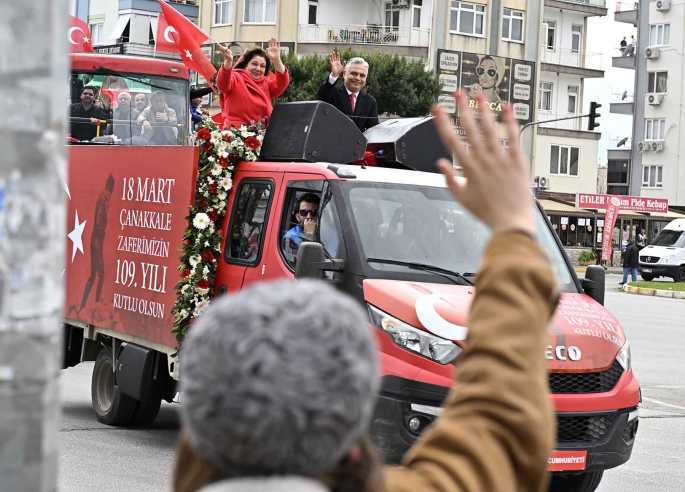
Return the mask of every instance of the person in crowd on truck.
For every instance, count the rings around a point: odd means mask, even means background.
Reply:
[[[334,52],[329,55],[329,63],[331,67],[331,71],[327,79],[322,82],[317,91],[316,99],[330,104],[352,119],[362,132],[378,124],[378,112],[377,103],[374,97],[362,91],[367,81],[369,65],[363,58],[355,57],[346,62],[341,62],[339,53]],[[336,82],[341,74],[343,75],[343,83],[336,86]]]
[[[181,350],[184,374],[180,385],[184,400],[181,410],[182,428],[174,477],[174,492],[282,491],[315,492],[378,492],[497,491],[546,492],[549,480],[547,462],[555,437],[555,419],[550,406],[547,367],[542,354],[548,341],[547,327],[559,299],[554,270],[542,249],[536,244],[534,215],[528,181],[528,166],[518,143],[518,130],[510,107],[504,108],[503,117],[511,147],[502,151],[493,118],[481,93],[483,137],[482,141],[465,93],[456,93],[459,112],[472,149],[467,153],[443,111],[436,107],[437,122],[443,141],[461,164],[468,181],[455,179],[452,162],[443,161],[438,165],[455,197],[493,232],[483,259],[469,316],[468,338],[455,372],[455,388],[444,404],[442,415],[430,426],[404,458],[402,467],[383,467],[367,436],[377,387],[377,354],[364,308],[323,281],[284,281],[258,284],[235,295],[218,298],[196,322]]]
[[[148,106],[148,99],[146,94],[142,93],[138,93],[135,97],[134,102],[135,100],[135,109],[140,113],[142,113]]]
[[[136,122],[143,126],[143,137],[149,145],[176,145],[178,136],[177,119],[176,112],[168,106],[164,93],[160,91],[155,91],[150,98],[150,106],[143,111],[139,116]]]
[[[224,127],[234,126],[238,128],[243,125],[260,124],[266,124],[273,110],[272,100],[278,98],[285,90],[289,84],[289,73],[281,59],[280,43],[274,38],[270,38],[267,50],[255,47],[246,51],[233,67],[233,55],[230,49],[218,44],[219,49],[225,60],[218,72],[216,84],[220,92],[220,104]],[[275,71],[275,77],[271,74],[270,69],[273,64]]]
[[[81,94],[81,102],[70,105],[70,117],[73,119],[70,121],[71,137],[80,141],[89,141],[97,136],[97,125],[100,124],[104,130],[105,127],[103,121],[107,120],[107,113],[103,108],[95,105],[95,90],[89,86],[85,86]],[[100,133],[104,134],[104,131]]]
[[[141,113],[131,107],[131,95],[127,92],[120,92],[117,99],[118,106],[112,110],[112,115],[113,121],[108,127],[107,134],[114,135],[126,143],[130,143],[133,136],[140,135],[141,131],[137,123],[137,120]]]
[[[639,264],[639,249],[632,239],[629,239],[627,247],[624,254],[623,267],[623,278],[619,285],[623,285],[627,282],[628,274],[630,274],[633,282],[637,282],[637,271]]]

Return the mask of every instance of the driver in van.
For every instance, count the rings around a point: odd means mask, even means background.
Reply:
[[[178,136],[177,121],[176,111],[168,107],[165,94],[161,91],[157,91],[152,94],[149,107],[143,110],[136,122],[143,126],[143,137],[148,143],[148,145],[176,145]],[[159,125],[152,125],[155,123]]]
[[[304,240],[313,242],[320,201],[319,196],[313,193],[306,193],[298,199],[295,209],[295,216],[298,223],[288,231],[286,233],[283,238],[285,244],[284,247],[287,258],[294,263],[297,254],[297,250]]]

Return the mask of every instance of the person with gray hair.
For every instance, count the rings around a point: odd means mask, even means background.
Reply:
[[[378,124],[378,112],[377,103],[374,97],[362,91],[366,84],[369,69],[369,65],[362,57],[355,57],[346,62],[341,62],[339,53],[334,52],[329,55],[329,62],[331,66],[331,72],[327,79],[319,86],[316,97],[317,99],[331,104],[353,120],[357,126],[362,132]],[[344,83],[335,86],[340,74],[343,74]]]
[[[469,181],[455,179],[452,162],[443,161],[438,165],[455,197],[492,230],[492,238],[483,259],[469,316],[468,339],[456,367],[454,386],[441,414],[403,458],[403,467],[383,467],[368,438],[377,383],[378,358],[367,314],[359,303],[320,280],[281,281],[253,286],[235,295],[215,299],[192,328],[180,352],[183,402],[181,409],[182,428],[174,477],[174,492],[400,492],[491,491],[546,492],[549,480],[547,462],[555,435],[544,352],[548,339],[547,327],[559,299],[553,267],[535,240],[535,219],[528,186],[527,163],[518,144],[518,129],[510,106],[504,107],[503,117],[511,147],[501,150],[495,124],[482,93],[475,96],[481,107],[482,139],[464,92],[456,93],[460,116],[473,150],[467,152],[443,111],[435,107],[437,125],[445,144],[457,157]]]

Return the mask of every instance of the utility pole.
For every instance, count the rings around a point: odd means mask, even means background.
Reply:
[[[68,61],[67,49],[68,9],[67,0],[0,0],[0,173],[0,492],[51,492],[56,490],[59,440],[60,410],[58,398],[58,380],[62,356],[60,319],[63,295],[65,203],[64,179],[66,174],[65,144]]]

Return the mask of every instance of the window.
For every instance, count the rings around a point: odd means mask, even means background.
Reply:
[[[229,235],[228,246],[225,250],[225,259],[231,262],[244,263],[255,263],[259,261],[266,229],[265,224],[268,217],[268,212],[272,194],[272,182],[261,180],[248,180],[241,183],[234,206]]]
[[[308,24],[311,25],[316,25],[317,23],[317,17],[318,5],[316,1],[317,0],[310,0],[309,3],[308,8],[309,6],[308,15]]]
[[[398,7],[393,5],[391,2],[385,3],[385,20],[384,27],[399,27],[399,23],[400,11]]]
[[[543,21],[543,32],[545,45],[548,49],[553,50],[555,46],[556,21],[546,20],[548,21]]]
[[[103,41],[103,28],[104,22],[99,22],[97,23],[92,23],[89,27],[91,35],[91,40],[93,45],[101,44]]]
[[[572,39],[571,48],[573,53],[578,53],[581,51],[582,39],[582,31],[583,27],[580,25],[572,25]]]
[[[244,23],[275,23],[276,19],[276,0],[245,0],[245,4]]]
[[[667,93],[667,71],[662,71],[660,72],[648,72],[647,93],[660,93],[664,94]]]
[[[665,137],[665,119],[645,119],[645,140],[663,140]]]
[[[508,41],[523,42],[523,33],[524,13],[521,11],[504,8],[503,13],[502,39]]]
[[[607,183],[612,185],[621,184],[628,184],[628,161],[608,161],[607,179]]]
[[[578,86],[568,86],[568,113],[577,113],[578,103],[578,96],[579,90]]]
[[[421,16],[422,0],[414,0],[412,10],[412,27],[417,28],[421,28]]]
[[[214,12],[214,25],[226,25],[231,24],[232,14],[233,0],[214,0],[215,7]]]
[[[663,178],[663,166],[643,166],[643,182],[642,184],[643,188],[662,188],[663,184],[662,182]]]
[[[551,148],[550,169],[550,173],[557,175],[578,176],[579,170],[579,147],[574,147],[552,145]]]
[[[550,82],[540,82],[540,98],[539,109],[543,111],[551,111],[552,101],[552,92],[553,84]]]
[[[670,24],[656,24],[654,25],[650,25],[650,31],[649,46],[665,46],[669,45],[670,29]]]
[[[455,33],[461,34],[465,34],[482,36],[484,32],[485,6],[483,5],[456,1],[452,0],[451,5],[450,30]]]

